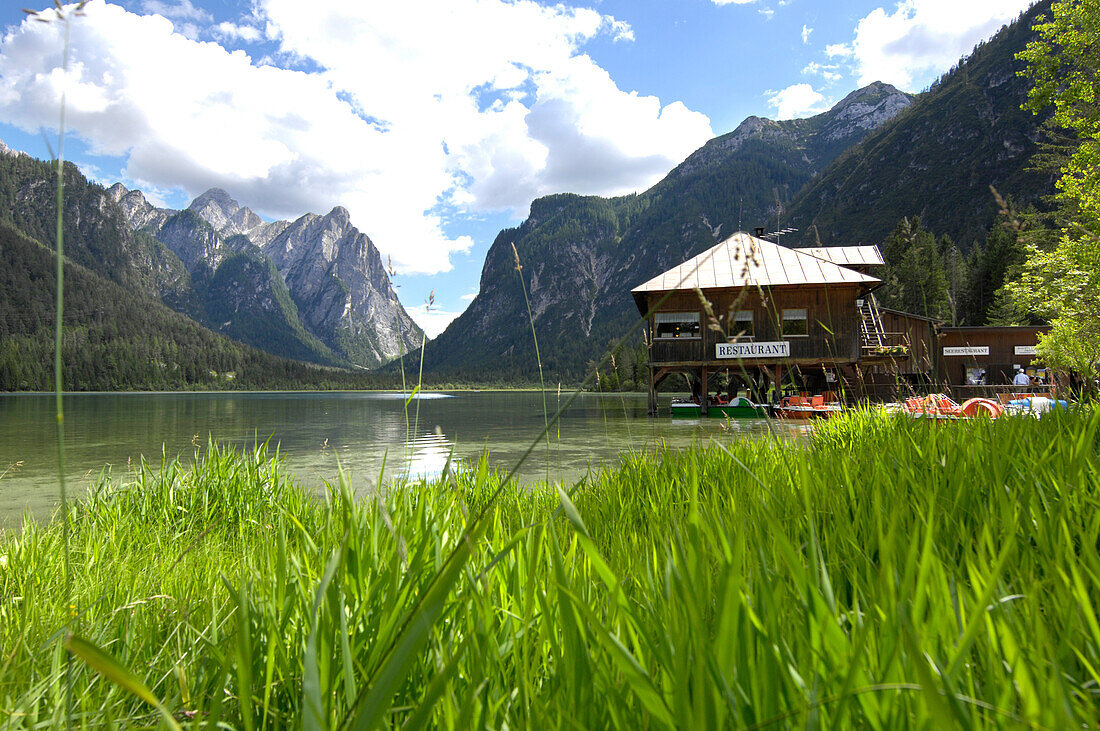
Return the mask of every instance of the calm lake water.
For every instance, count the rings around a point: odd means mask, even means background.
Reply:
[[[337,478],[337,457],[351,475],[353,488],[362,493],[375,489],[385,463],[384,481],[398,475],[438,476],[451,453],[459,464],[474,462],[486,448],[492,464],[502,469],[513,467],[544,426],[540,392],[483,392],[427,393],[409,405],[409,422],[415,421],[419,404],[419,423],[406,428],[404,397],[396,393],[335,392],[279,393],[115,393],[66,395],[64,400],[68,483],[72,495],[80,495],[102,469],[108,468],[115,479],[126,481],[139,458],[158,463],[162,453],[190,460],[209,436],[221,443],[245,447],[267,439],[280,446],[287,467],[306,488],[320,490]],[[653,419],[645,415],[645,396],[637,394],[581,394],[551,432],[549,474],[552,480],[574,481],[592,468],[614,462],[621,452],[662,442],[679,447],[714,438],[725,440],[747,438],[774,430],[792,434],[802,427],[768,421],[674,420],[666,415]],[[53,395],[0,394],[0,473],[19,462],[0,479],[0,528],[18,526],[25,512],[47,517],[59,502]],[[547,453],[543,441],[523,465],[519,475],[528,482],[547,478]],[[546,395],[551,415],[558,406],[557,393]]]

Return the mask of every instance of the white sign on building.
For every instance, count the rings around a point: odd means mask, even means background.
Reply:
[[[788,341],[778,341],[776,342],[751,342],[717,343],[716,348],[716,357],[720,359],[732,358],[736,359],[745,358],[787,358],[790,354],[790,345]]]
[[[1036,346],[1018,346],[1020,345],[1014,347],[1014,355],[1032,356],[1036,356]]]
[[[960,347],[943,347],[943,356],[989,356],[989,346],[962,346]]]

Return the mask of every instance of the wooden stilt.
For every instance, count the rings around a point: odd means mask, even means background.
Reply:
[[[701,395],[700,400],[701,414],[704,418],[708,416],[708,398],[709,394],[708,375],[708,368],[704,365],[701,370]]]
[[[758,372],[759,380],[758,389],[759,403],[763,403],[767,402],[768,387],[770,382],[773,382],[773,376],[770,370],[765,366],[758,366]]]
[[[652,417],[657,416],[657,394],[656,390],[657,386],[656,380],[657,376],[653,366],[649,366],[648,371],[648,395],[647,414]]]

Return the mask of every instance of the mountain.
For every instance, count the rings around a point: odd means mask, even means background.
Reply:
[[[138,230],[148,231],[159,230],[170,216],[172,212],[157,208],[147,201],[141,190],[130,191],[120,183],[116,183],[106,190],[108,196],[119,206],[131,228]]]
[[[1031,203],[1052,191],[1056,172],[1033,170],[1029,163],[1041,139],[1041,121],[1022,108],[1030,83],[1018,74],[1024,64],[1013,57],[1033,36],[1031,28],[1039,14],[1049,11],[1050,2],[1040,2],[984,43],[939,80],[910,107],[835,160],[826,170],[798,193],[781,220],[781,225],[799,229],[792,243],[834,245],[881,242],[901,218],[918,216],[935,234],[951,236],[964,250],[984,237],[1000,210],[989,186],[1018,203]]]
[[[270,259],[240,234],[229,238],[227,248],[232,252],[223,259],[203,288],[205,305],[204,320],[216,329],[237,341],[294,359],[330,365],[341,365],[346,361],[320,341],[304,326],[284,281]]]
[[[626,250],[633,253],[639,248],[658,257],[657,272],[683,261],[684,241],[705,249],[728,234],[763,223],[775,213],[777,201],[787,201],[819,174],[835,157],[910,105],[913,97],[878,81],[848,95],[827,112],[805,119],[776,121],[750,116],[732,132],[713,139],[691,155],[651,189],[642,194],[634,205],[642,207],[637,216],[627,215]]]
[[[216,331],[279,356],[332,366],[376,366],[421,344],[422,333],[397,301],[373,243],[351,225],[346,210],[338,208],[325,217],[305,216],[297,222],[267,222],[214,188],[181,212],[153,206],[142,193],[117,184],[107,190],[89,181],[70,163],[65,168],[65,206],[64,229],[67,258],[106,281],[112,282],[141,298],[158,301]],[[42,243],[55,239],[55,167],[4,147],[0,147],[0,221],[7,221],[14,230]],[[274,265],[274,256],[287,263],[285,274]],[[294,291],[287,287],[285,275],[290,275]],[[0,307],[9,304],[0,292]],[[277,245],[272,241],[287,232]]]
[[[186,271],[186,295],[174,299],[161,297],[162,301],[207,327],[241,342],[279,356],[333,366],[347,366],[347,360],[322,343],[305,328],[281,278],[258,248],[243,236],[235,235],[224,238],[200,215],[190,208],[178,212],[153,207],[139,191],[129,191],[119,183],[105,192],[119,206],[135,236],[150,238],[167,247]]]
[[[62,353],[64,387],[69,390],[364,388],[383,386],[363,373],[325,369],[278,357],[238,343],[201,326],[148,295],[113,281],[67,258],[65,269],[65,331]],[[56,255],[51,249],[14,228],[10,219],[0,221],[0,391],[52,389],[53,383],[53,346],[56,287]]]
[[[628,289],[706,248],[743,226],[763,221],[775,210],[776,196],[788,200],[845,149],[910,105],[911,97],[886,84],[874,83],[849,95],[829,111],[807,119],[778,122],[751,116],[734,131],[709,141],[646,193],[611,199],[567,194],[549,196],[533,201],[528,219],[519,228],[502,230],[487,254],[478,294],[465,312],[425,349],[425,370],[446,377],[480,380],[489,374],[508,380],[529,380],[537,371],[528,317],[512,247],[517,251],[530,298],[544,369],[556,379],[579,378],[588,361],[598,356],[612,339],[623,334],[636,314]]]
[[[307,214],[288,224],[262,248],[284,279],[307,327],[329,346],[355,363],[368,366],[377,365],[418,348],[423,340],[423,333],[400,305],[378,251],[369,238],[351,225],[349,212],[341,206],[324,216]]]
[[[65,164],[64,175],[66,189],[63,233],[68,257],[107,280],[154,298],[177,301],[186,300],[190,282],[185,268],[166,246],[145,234],[130,230],[122,213],[102,188],[90,182],[71,164]],[[55,182],[56,170],[51,164],[11,150],[5,146],[0,152],[0,220],[6,220],[16,229],[39,241],[54,242],[56,221]]]
[[[184,311],[213,328],[280,355],[329,364],[346,363],[372,368],[420,346],[423,334],[398,301],[376,248],[369,238],[352,226],[347,210],[337,206],[326,217],[308,213],[295,221],[266,222],[218,187],[197,196],[184,211],[156,208],[140,193],[116,183],[108,192],[124,213],[131,228],[155,237],[180,258],[192,278],[198,304]],[[240,297],[253,297],[257,302],[247,302]],[[230,263],[232,272],[221,272]]]
[[[224,189],[212,188],[193,200],[188,208],[206,221],[223,236],[238,234],[246,236],[255,245],[263,247],[288,226],[290,222],[282,221],[267,223],[247,207],[241,207]]]
[[[853,92],[827,112],[804,120],[776,121],[751,116],[730,133],[711,140],[650,189],[638,195],[610,199],[557,194],[533,202],[528,219],[517,228],[501,231],[487,255],[477,298],[424,352],[425,370],[439,379],[485,380],[488,376],[529,381],[538,376],[528,316],[511,247],[515,246],[528,289],[542,363],[551,380],[580,378],[611,342],[626,333],[637,314],[629,289],[697,254],[733,232],[758,226],[799,228],[797,235],[782,238],[785,245],[879,243],[906,216],[920,215],[922,224],[939,236],[951,236],[965,248],[988,232],[997,213],[989,185],[1019,204],[1034,202],[1054,189],[1051,174],[1030,169],[1029,161],[1041,133],[1041,121],[1018,109],[1026,96],[1026,83],[1017,77],[1014,54],[1026,46],[1036,15],[1050,4],[1044,1],[982,45],[928,91],[914,97],[879,82]]]

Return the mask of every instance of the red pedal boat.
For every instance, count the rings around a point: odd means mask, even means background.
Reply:
[[[1004,414],[1004,408],[995,401],[985,398],[972,398],[960,404],[944,394],[933,394],[925,397],[915,397],[907,399],[901,405],[900,411],[914,417],[942,420],[949,420],[971,418],[981,416],[996,418]]]
[[[817,395],[812,397],[794,396],[784,397],[776,409],[776,413],[780,418],[801,419],[824,418],[840,412],[844,409],[838,401],[826,402],[824,396]]]

